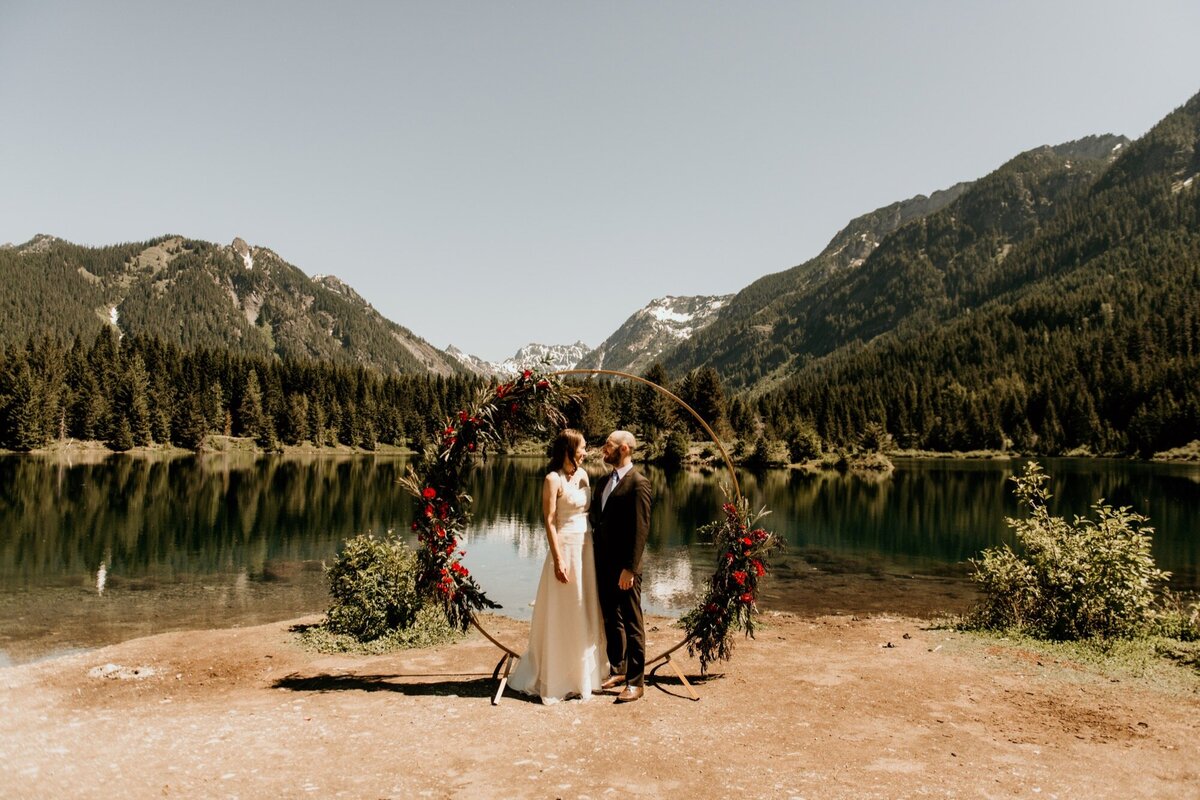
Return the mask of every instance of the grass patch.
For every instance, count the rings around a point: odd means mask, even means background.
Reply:
[[[1111,680],[1128,681],[1172,692],[1200,693],[1200,643],[1182,641],[1161,636],[1150,636],[1132,639],[1097,639],[1057,642],[1039,639],[1013,632],[966,630],[956,626],[950,626],[979,643],[1005,649],[1014,659],[1028,661],[1033,657],[1037,666],[1052,672],[1097,675]]]
[[[297,626],[293,629],[301,646],[308,650],[324,654],[380,655],[407,649],[431,647],[462,639],[467,635],[450,625],[443,610],[438,606],[431,604],[418,610],[410,626],[391,630],[374,639],[361,640],[351,634],[333,632],[326,623]]]

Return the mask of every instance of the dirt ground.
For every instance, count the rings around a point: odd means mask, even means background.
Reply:
[[[689,700],[669,668],[660,669],[644,700],[621,706],[602,696],[547,707],[507,693],[497,707],[490,703],[499,651],[476,632],[454,644],[375,657],[316,655],[300,648],[288,622],[238,629],[169,633],[48,661],[0,670],[0,796],[16,798],[111,797],[586,798],[633,797],[860,798],[937,797],[987,798],[1200,797],[1200,694],[1193,688],[1108,678],[1085,667],[948,631],[911,618],[831,616],[811,618],[768,612],[756,640],[740,640],[733,660],[697,685],[700,701]],[[527,623],[491,616],[484,622],[495,635],[515,646],[524,640]],[[654,620],[650,650],[658,653],[678,637],[666,620]],[[689,677],[699,677],[698,662],[684,656],[676,661]]]

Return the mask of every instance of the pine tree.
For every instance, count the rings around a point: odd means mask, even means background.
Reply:
[[[266,422],[264,415],[262,394],[257,373],[253,368],[247,374],[240,404],[238,410],[238,425],[237,429],[240,435],[258,439],[265,433]]]
[[[5,445],[14,450],[27,451],[43,447],[49,442],[42,405],[42,386],[24,357],[6,360],[5,373],[0,379],[0,423],[5,434]]]

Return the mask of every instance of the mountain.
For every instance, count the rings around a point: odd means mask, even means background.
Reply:
[[[452,345],[447,348],[445,352],[458,360],[469,372],[486,377],[507,375],[515,373],[531,366],[542,366],[548,361],[550,371],[560,371],[574,368],[582,356],[589,351],[589,347],[582,341],[569,345],[547,345],[532,343],[521,348],[511,357],[502,362],[488,362],[475,356],[467,354]]]
[[[790,270],[760,279],[739,293],[706,330],[674,349],[664,361],[669,370],[680,374],[703,364],[715,367],[732,387],[764,389],[779,383],[809,360],[853,344],[865,342],[900,325],[934,325],[1006,289],[1004,264],[1016,246],[1030,239],[1089,188],[1129,142],[1125,137],[1107,135],[1090,137],[1054,147],[1042,147],[1020,154],[984,178],[881,208],[849,223],[816,258]]]
[[[766,363],[745,352],[740,363],[758,366],[761,409],[775,419],[809,419],[829,440],[847,442],[873,423],[884,427],[905,446],[944,450],[984,447],[1051,453],[1073,450],[1147,455],[1200,439],[1200,185],[1200,98],[1198,94],[1132,144],[1122,137],[1095,137],[1065,146],[1029,151],[975,184],[953,204],[891,233],[857,270],[806,293],[803,304],[763,308],[767,328],[756,349],[779,348]]]
[[[716,296],[663,297],[653,300],[626,320],[608,339],[580,359],[577,367],[592,369],[607,369],[635,374],[640,374],[661,357],[664,352],[676,346],[707,326],[715,319],[719,310],[731,299],[732,295]]]
[[[252,247],[238,237],[228,247],[171,235],[146,242],[94,248],[80,246],[42,234],[24,245],[0,247],[0,341],[19,344],[48,332],[69,338],[77,334],[89,339],[101,324],[111,324],[124,333],[153,335],[186,348],[227,348],[247,354],[302,358],[368,366],[390,373],[427,372],[444,375],[465,372],[458,362],[401,326],[386,319],[350,287],[332,275],[309,277],[266,247]]]

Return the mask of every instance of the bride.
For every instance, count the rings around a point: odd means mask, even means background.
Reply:
[[[597,590],[593,551],[587,515],[590,497],[588,476],[582,466],[587,454],[584,437],[573,429],[564,429],[554,441],[549,469],[543,481],[542,513],[549,550],[544,564],[534,606],[529,645],[509,679],[509,686],[522,693],[540,697],[545,705],[573,696],[587,701],[608,673],[604,635]]]

